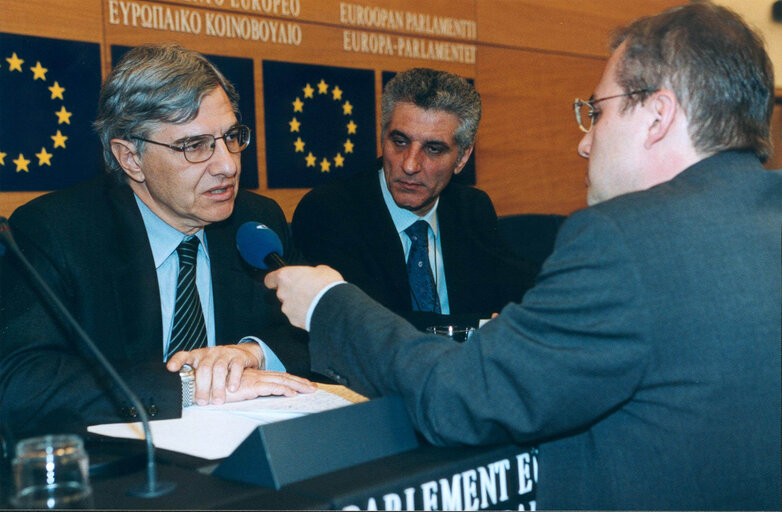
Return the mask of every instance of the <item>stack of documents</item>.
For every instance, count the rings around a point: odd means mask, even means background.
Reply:
[[[184,409],[181,418],[166,420],[150,421],[150,428],[154,445],[159,448],[183,453],[211,460],[228,457],[257,426],[345,406],[363,398],[358,395],[341,394],[351,399],[344,398],[324,389],[330,387],[319,384],[319,390],[310,394],[301,394],[291,397],[272,396],[219,405],[193,406]],[[134,439],[144,439],[144,431],[140,422],[96,425],[88,427],[89,432],[112,437]]]

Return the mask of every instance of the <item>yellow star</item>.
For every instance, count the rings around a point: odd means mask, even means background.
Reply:
[[[299,129],[301,124],[295,117],[289,122],[290,128],[290,132],[299,132]]]
[[[320,164],[322,173],[329,172],[330,170],[330,163],[328,160],[324,158],[321,162]]]
[[[38,165],[41,166],[46,165],[51,166],[51,158],[53,154],[47,152],[45,148],[42,147],[41,152],[34,154],[38,157],[39,161]]]
[[[21,66],[24,62],[24,60],[18,58],[16,53],[14,52],[10,58],[6,58],[10,66],[9,71],[17,71],[22,72]]]
[[[349,124],[347,125],[348,133],[349,134],[355,134],[356,132],[357,125],[351,120]]]
[[[336,86],[332,89],[333,99],[336,100],[341,100],[343,91],[337,86]]]
[[[344,156],[343,158],[340,153],[337,153],[337,154],[334,159],[335,163],[335,167],[343,167],[344,160]]]
[[[33,80],[40,79],[46,82],[46,77],[45,75],[48,69],[42,67],[39,61],[37,61],[36,66],[29,68],[33,73]]]
[[[28,165],[31,161],[24,158],[23,154],[20,153],[18,158],[12,161],[16,164],[16,172],[21,172],[23,169],[25,172],[29,172]]]
[[[316,157],[310,152],[305,158],[307,167],[314,167],[316,162]]]
[[[63,88],[59,85],[57,81],[55,81],[54,85],[48,88],[51,92],[52,93],[51,98],[52,100],[56,98],[63,99],[64,99],[63,94],[65,90],[65,88]]]
[[[71,112],[66,111],[64,106],[62,106],[59,112],[55,112],[55,114],[58,118],[58,124],[70,124],[70,118],[72,114]]]
[[[323,78],[317,85],[319,94],[327,94],[328,90],[328,85]]]
[[[307,98],[313,98],[314,90],[308,82],[304,88],[303,87],[304,97]]]
[[[293,104],[294,112],[303,112],[303,102],[297,97],[295,101],[291,104]]]
[[[351,115],[353,107],[348,100],[342,105],[343,111],[343,115]]]
[[[56,134],[56,135],[50,137],[53,141],[54,142],[54,146],[52,147],[56,148],[60,147],[64,148],[66,147],[65,142],[68,138],[68,137],[63,135],[59,129]]]
[[[294,143],[295,148],[295,152],[303,152],[304,150],[305,143],[299,136],[296,141]]]
[[[353,153],[354,144],[352,143],[350,139],[347,139],[345,143],[343,145],[346,153]]]
[[[4,157],[8,155],[7,154],[3,152],[0,152],[0,165],[5,165]]]

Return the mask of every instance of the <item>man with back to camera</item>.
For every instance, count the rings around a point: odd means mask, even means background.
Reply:
[[[174,45],[147,45],[130,50],[111,72],[102,88],[96,128],[102,142],[107,173],[74,188],[45,195],[17,209],[9,221],[20,248],[137,395],[153,419],[176,417],[193,400],[200,404],[239,400],[273,394],[289,395],[315,390],[309,381],[288,374],[269,346],[292,367],[306,361],[306,345],[296,339],[271,292],[265,289],[258,276],[242,262],[235,246],[236,229],[245,221],[264,222],[281,237],[286,257],[292,249],[283,212],[274,201],[239,189],[240,153],[250,142],[250,129],[239,123],[238,94],[221,73],[200,54]],[[0,418],[17,437],[25,432],[51,432],[105,422],[125,421],[136,416],[120,393],[107,393],[113,385],[35,292],[15,258],[6,257],[0,313]],[[195,389],[184,389],[179,373],[185,363],[195,368]]]
[[[292,220],[293,237],[297,246],[311,263],[330,265],[380,303],[422,328],[440,323],[477,324],[479,318],[487,318],[512,300],[518,300],[532,284],[537,269],[531,264],[508,258],[510,251],[500,238],[495,210],[487,194],[475,188],[452,183],[451,178],[462,171],[472,153],[481,113],[480,94],[464,79],[448,72],[417,68],[398,73],[385,87],[382,98],[382,166],[316,188],[304,196],[297,207]]]
[[[520,304],[511,304],[462,345],[443,345],[436,336],[425,335],[377,304],[329,267],[290,267],[266,275],[266,284],[275,289],[292,324],[308,328],[313,370],[333,375],[365,395],[401,394],[415,426],[435,444],[539,443],[537,505],[541,509],[780,509],[780,395],[782,172],[762,168],[771,151],[770,122],[773,105],[773,70],[760,38],[731,10],[700,1],[640,19],[614,33],[611,56],[590,101],[575,101],[578,124],[586,132],[577,150],[587,160],[588,208],[573,214],[561,227],[554,252],[544,264],[537,282]]]

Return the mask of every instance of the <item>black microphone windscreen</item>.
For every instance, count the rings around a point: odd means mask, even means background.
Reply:
[[[236,239],[237,248],[240,254],[245,261],[252,266],[264,270],[269,269],[269,266],[265,260],[270,254],[282,255],[283,251],[282,243],[279,237],[274,231],[263,224],[256,222],[246,222],[238,229]]]

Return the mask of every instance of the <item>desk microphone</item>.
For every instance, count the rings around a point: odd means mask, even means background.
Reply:
[[[154,459],[154,450],[148,416],[141,402],[86,333],[20,250],[12,236],[9,224],[6,218],[0,216],[0,247],[4,246],[12,252],[23,265],[34,280],[34,282],[55,309],[72,329],[77,333],[78,337],[97,359],[137,410],[143,425],[147,449],[147,483],[128,489],[128,495],[146,498],[158,497],[170,493],[176,487],[176,483],[158,481],[156,477],[156,469]]]
[[[237,230],[236,241],[237,249],[244,260],[253,267],[264,270],[271,269],[275,270],[287,265],[281,255],[283,251],[281,240],[276,233],[265,225],[257,222],[246,222]]]

